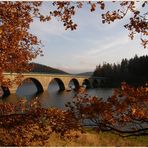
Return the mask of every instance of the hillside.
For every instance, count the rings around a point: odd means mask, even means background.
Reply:
[[[76,75],[87,76],[92,76],[93,74],[93,72],[83,72],[85,73],[80,73]]]
[[[51,74],[49,73],[54,74],[68,74],[68,73],[61,70],[57,69],[51,67],[36,63],[30,63],[30,65],[32,68],[31,72],[40,73],[42,73]]]

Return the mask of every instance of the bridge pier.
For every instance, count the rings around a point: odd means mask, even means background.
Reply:
[[[2,97],[6,97],[10,95],[10,89],[9,91],[8,87],[3,87],[2,85],[1,89],[2,88],[3,93]]]

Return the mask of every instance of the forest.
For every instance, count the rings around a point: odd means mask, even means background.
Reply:
[[[117,64],[114,63],[114,64],[105,63],[102,65],[99,64],[96,68],[93,74],[93,76],[106,77],[108,80],[106,85],[109,86],[120,86],[121,82],[123,82],[123,81],[129,84],[136,86],[145,85],[148,80],[148,57],[147,55],[138,57],[136,54],[135,57],[128,60],[129,59],[122,59],[121,63]]]

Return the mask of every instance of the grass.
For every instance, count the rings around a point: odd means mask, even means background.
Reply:
[[[50,147],[50,146],[54,147],[58,146],[63,147],[74,147],[83,146],[87,147],[96,146],[96,147],[103,146],[103,147],[108,146],[113,147],[118,146],[126,146],[147,147],[148,145],[148,137],[144,136],[134,137],[129,137],[123,138],[117,135],[115,135],[109,132],[102,132],[98,133],[93,130],[89,129],[86,129],[86,132],[84,133],[73,131],[69,134],[68,134],[63,138],[61,138],[59,134],[53,133],[49,135],[49,137],[44,143],[44,145],[40,138],[40,140],[34,140],[30,143],[26,144],[26,146],[46,146]],[[6,139],[9,141],[11,141],[12,135],[10,135],[6,133],[5,132],[5,136],[7,134]],[[4,138],[4,131],[2,130],[0,130],[0,139]],[[40,131],[38,134],[38,132],[33,130],[33,133],[35,133],[40,135]],[[23,140],[24,141],[21,137],[19,140]],[[23,134],[24,136],[26,135],[24,134]],[[27,135],[25,136],[30,136],[28,135]]]
[[[73,147],[80,146],[146,146],[144,147],[148,146],[148,137],[144,136],[136,137],[129,137],[123,138],[121,137],[108,132],[104,133],[100,132],[99,134],[94,131],[87,131],[87,132],[82,134],[78,133],[79,135],[79,137],[77,138],[67,138],[61,139],[57,134],[53,133],[48,140],[47,140],[45,145],[43,146],[69,146]]]

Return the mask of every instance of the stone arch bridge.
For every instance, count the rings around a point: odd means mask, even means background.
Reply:
[[[102,77],[94,77],[86,76],[74,75],[52,74],[48,74],[30,73],[24,73],[23,72],[22,77],[23,75],[22,82],[25,80],[31,80],[35,85],[37,89],[37,93],[39,93],[43,92],[43,91],[48,89],[48,86],[53,80],[56,81],[59,87],[60,92],[61,91],[69,88],[69,85],[71,81],[72,81],[76,89],[78,89],[82,86],[85,86],[87,88],[91,88],[98,87],[102,84],[100,83],[104,83],[106,78]],[[4,97],[16,92],[18,85],[14,84],[12,87],[8,88],[1,86],[1,87],[3,91],[3,95]],[[13,74],[8,73],[4,73],[5,78],[9,78],[10,80],[14,80],[14,79],[17,74],[18,73],[11,73]]]

